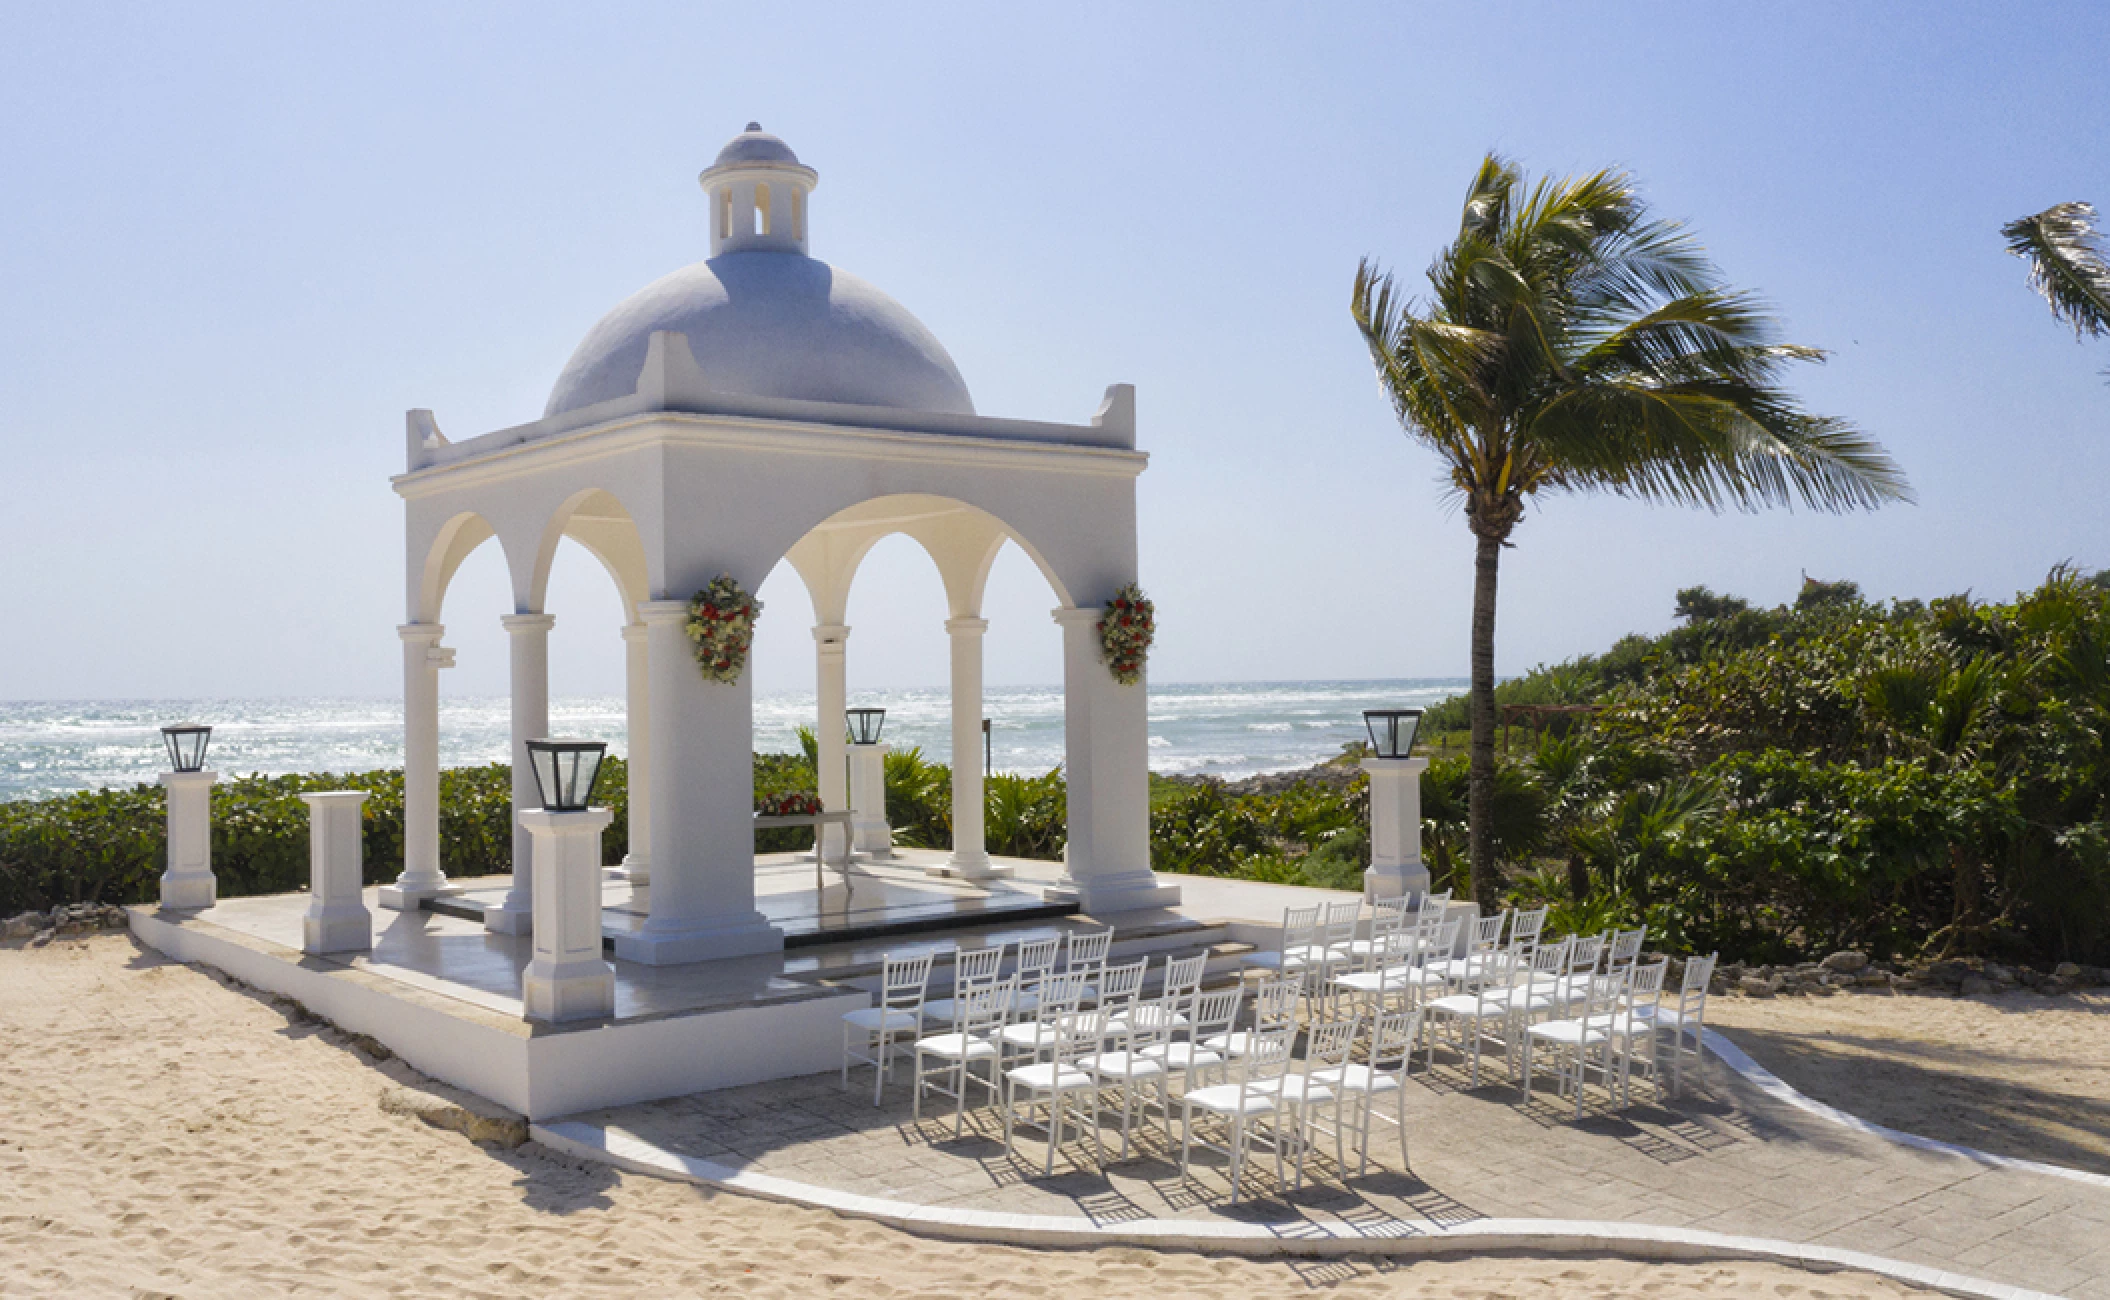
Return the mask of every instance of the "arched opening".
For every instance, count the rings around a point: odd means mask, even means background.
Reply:
[[[755,230],[759,235],[767,236],[772,233],[771,192],[769,185],[764,182],[758,182],[754,188]]]

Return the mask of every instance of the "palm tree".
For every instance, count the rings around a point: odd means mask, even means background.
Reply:
[[[1758,299],[1730,289],[1681,225],[1651,218],[1630,177],[1612,172],[1529,183],[1512,163],[1490,154],[1472,180],[1457,237],[1428,268],[1428,302],[1412,300],[1391,275],[1366,258],[1358,269],[1352,306],[1381,383],[1407,433],[1438,454],[1476,543],[1471,632],[1471,742],[1468,848],[1478,902],[1492,908],[1500,897],[1489,824],[1495,767],[1494,635],[1499,556],[1523,517],[1526,500],[1546,491],[1591,491],[1711,509],[1793,505],[1837,512],[1911,498],[1902,473],[1876,442],[1843,421],[1806,413],[1778,382],[1790,363],[1822,359],[1818,350],[1778,342],[1776,325]]]
[[[2110,261],[2106,261],[2103,242],[2095,227],[2096,210],[2086,202],[2068,202],[2012,222],[2001,228],[2010,252],[2030,263],[2030,285],[2046,299],[2055,318],[2075,327],[2077,338],[2110,336]]]

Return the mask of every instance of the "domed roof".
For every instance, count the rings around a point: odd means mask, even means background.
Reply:
[[[787,144],[778,137],[763,130],[758,122],[750,121],[742,133],[736,136],[721,149],[713,164],[713,168],[739,164],[772,163],[799,165],[797,157]]]
[[[653,331],[683,332],[711,390],[730,394],[880,406],[924,412],[974,414],[972,400],[956,365],[938,339],[900,304],[868,282],[800,253],[769,251],[730,252],[676,271],[639,291],[610,312],[583,339],[556,382],[545,412],[545,418],[634,393]]]

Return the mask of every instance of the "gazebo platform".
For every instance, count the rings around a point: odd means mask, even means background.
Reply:
[[[1013,879],[970,884],[923,874],[945,855],[911,851],[895,863],[857,865],[846,887],[832,870],[817,889],[812,860],[777,854],[757,862],[757,905],[798,939],[782,953],[666,967],[615,960],[615,1014],[609,1018],[552,1023],[524,1019],[520,977],[532,954],[532,937],[496,933],[455,912],[503,893],[506,877],[461,880],[463,905],[405,913],[380,909],[375,888],[364,892],[374,919],[374,946],[366,952],[313,956],[300,950],[307,893],[227,899],[200,911],[130,908],[132,932],[144,943],[178,960],[206,965],[259,989],[294,1000],[347,1031],[369,1036],[422,1071],[536,1118],[834,1070],[841,1060],[841,1013],[868,1005],[884,954],[929,946],[940,954],[932,985],[946,986],[952,951],[1046,935],[1054,929],[1114,927],[1116,958],[1209,951],[1212,968],[1227,975],[1261,932],[1257,919],[1281,913],[1275,894],[1313,892],[1239,884],[1271,895],[1237,911],[1146,910],[1095,916],[1043,900],[1039,890],[1060,875],[1059,863],[1012,861]],[[609,888],[609,927],[640,923],[641,913],[627,884]]]

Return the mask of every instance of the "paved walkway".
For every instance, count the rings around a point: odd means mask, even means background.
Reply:
[[[1837,1247],[2082,1300],[2110,1300],[2110,1190],[1914,1149],[1829,1122],[1763,1094],[1710,1057],[1681,1099],[1658,1104],[1639,1083],[1633,1110],[1573,1121],[1571,1108],[1544,1090],[1527,1099],[1505,1082],[1468,1090],[1463,1070],[1439,1054],[1433,1074],[1417,1069],[1408,1093],[1412,1170],[1380,1133],[1370,1173],[1345,1179],[1323,1155],[1301,1192],[1277,1187],[1264,1161],[1242,1204],[1232,1208],[1222,1162],[1197,1163],[1194,1182],[1179,1178],[1176,1147],[1153,1130],[1132,1158],[1095,1171],[1081,1143],[1044,1178],[1036,1146],[1007,1157],[995,1112],[970,1113],[966,1136],[954,1139],[950,1112],[913,1123],[906,1085],[890,1086],[884,1106],[871,1107],[869,1074],[847,1094],[829,1074],[638,1105],[574,1117],[686,1156],[828,1188],[913,1204],[1049,1216],[1082,1216],[1108,1226],[1150,1219],[1259,1222],[1288,1237],[1332,1222],[1371,1237],[1498,1219],[1598,1220],[1676,1227]]]

